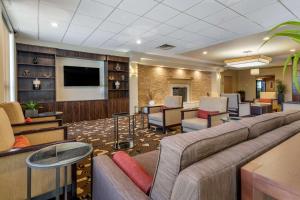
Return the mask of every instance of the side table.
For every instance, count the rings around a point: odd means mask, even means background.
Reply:
[[[93,149],[92,145],[86,143],[78,142],[70,142],[66,143],[63,143],[49,146],[41,149],[35,152],[28,156],[26,160],[27,166],[27,200],[31,200],[31,170],[35,168],[36,169],[45,169],[56,168],[56,187],[55,194],[56,200],[59,200],[60,191],[60,168],[64,166],[64,199],[67,200],[67,186],[68,188],[67,179],[67,167],[80,161],[84,159],[88,156],[92,154]]]

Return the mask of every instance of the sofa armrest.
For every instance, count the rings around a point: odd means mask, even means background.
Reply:
[[[56,119],[58,120],[41,121],[32,122],[28,123],[24,123],[12,124],[12,126],[14,133],[22,131],[32,130],[37,129],[48,128],[53,127],[57,127],[62,126],[62,120]]]
[[[208,128],[211,127],[219,125],[223,123],[222,118],[227,118],[229,117],[229,113],[227,112],[222,112],[224,113],[210,114],[208,116]]]
[[[185,109],[181,111],[181,120],[192,118],[198,117],[197,116],[198,108],[195,108],[191,109]]]
[[[173,108],[167,108],[163,109],[163,117],[164,125],[167,126],[173,125],[177,125],[181,124],[181,110],[184,108],[182,107],[177,107]]]
[[[55,127],[40,129],[24,131],[19,132],[15,133],[15,136],[21,135],[25,135],[29,140],[32,145],[42,144],[52,142],[58,141],[62,141],[67,139],[67,127],[65,126],[61,126],[59,127]]]
[[[163,105],[157,105],[153,106],[145,106],[145,107],[147,110],[147,114],[160,112],[161,108]]]
[[[98,199],[113,200],[148,200],[149,198],[143,191],[139,189],[117,165],[106,155],[101,155],[103,156],[98,156],[93,158],[93,191],[92,198],[98,200]]]

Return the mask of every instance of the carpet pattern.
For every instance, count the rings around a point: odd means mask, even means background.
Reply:
[[[94,149],[93,156],[103,155],[105,154],[111,157],[115,151],[113,148],[114,140],[114,122],[112,118],[108,118],[106,119],[102,119],[90,121],[85,121],[66,124],[68,127],[68,139],[76,139],[76,141],[84,142],[92,144]],[[159,143],[162,138],[168,136],[176,134],[180,132],[180,129],[177,127],[170,131],[169,130],[167,134],[163,134],[161,130],[152,128],[147,130],[147,123],[145,118],[145,127],[146,128],[142,129],[142,124],[141,117],[137,115],[136,119],[136,123],[134,144],[135,146],[131,149],[125,150],[132,156],[142,153],[148,152],[159,148]],[[77,194],[80,199],[90,199],[91,195],[90,191],[91,175],[90,177],[91,162],[91,158],[88,158],[83,161],[77,165]],[[128,119],[124,117],[119,119],[119,135],[121,140],[126,139],[128,134]]]

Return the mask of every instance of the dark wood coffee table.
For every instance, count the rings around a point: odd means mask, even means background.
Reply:
[[[271,113],[272,111],[272,105],[270,104],[259,104],[253,103],[253,105],[252,103],[250,107],[251,111],[251,115],[261,115],[267,113]]]

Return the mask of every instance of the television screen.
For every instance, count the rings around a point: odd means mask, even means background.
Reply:
[[[99,86],[100,84],[100,69],[98,68],[82,67],[68,66],[64,66],[64,86]]]

